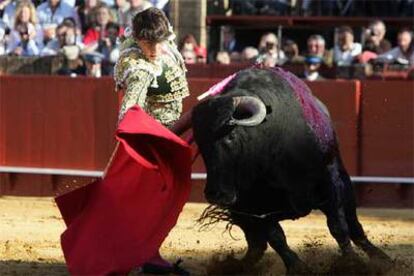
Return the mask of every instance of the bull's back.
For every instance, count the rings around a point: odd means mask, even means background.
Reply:
[[[239,74],[237,87],[261,98],[270,111],[269,120],[274,123],[273,126],[276,131],[287,131],[286,135],[288,139],[297,138],[303,141],[310,134],[309,140],[315,139],[323,152],[328,153],[335,144],[335,135],[327,109],[312,93],[308,86],[301,80],[294,75],[280,68],[268,69],[254,69],[246,69]],[[294,129],[294,131],[288,131]]]

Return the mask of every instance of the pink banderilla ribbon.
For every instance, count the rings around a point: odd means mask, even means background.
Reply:
[[[225,87],[230,81],[234,79],[237,74],[238,73],[235,73],[227,77],[211,87],[204,93],[198,96],[197,99],[199,101],[209,96],[214,96],[218,94],[222,93]]]

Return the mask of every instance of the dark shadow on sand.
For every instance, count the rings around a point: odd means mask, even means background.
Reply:
[[[315,275],[378,275],[397,276],[414,275],[414,244],[398,244],[382,246],[380,247],[393,259],[394,263],[389,271],[384,271],[377,267],[373,268],[370,263],[368,258],[358,250],[362,262],[350,269],[345,266],[336,266],[340,256],[339,251],[335,248],[320,246],[303,246],[295,250]],[[183,259],[182,267],[188,269],[192,275],[281,275],[285,275],[285,268],[279,256],[273,250],[268,250],[262,260],[254,266],[250,267],[246,270],[240,272],[239,267],[232,267],[237,272],[232,272],[231,262],[226,264],[226,260],[237,259],[243,257],[243,251],[234,252],[230,253],[219,249],[212,251],[205,251],[196,249],[189,251],[176,252],[178,257]],[[67,276],[69,274],[64,263],[50,263],[42,261],[36,262],[29,262],[10,260],[0,260],[0,275],[5,276],[11,275],[48,276]],[[143,274],[132,272],[130,276]]]
[[[16,260],[0,260],[0,275],[4,276],[13,275],[17,275],[40,276],[65,276],[69,275],[69,274],[64,263],[51,263],[39,261],[37,262],[28,262]]]
[[[360,262],[350,264],[344,263],[338,250],[335,248],[319,246],[315,247],[309,247],[303,246],[295,250],[304,262],[305,262],[313,273],[308,275],[368,275],[409,276],[414,275],[414,245],[410,244],[400,244],[398,245],[388,245],[385,247],[381,247],[391,258],[393,262],[392,266],[387,268],[377,263],[373,264],[365,254],[358,250],[356,250],[360,258]],[[181,257],[184,259],[183,267],[188,268],[193,275],[278,275],[285,275],[285,268],[279,256],[272,250],[268,250],[262,260],[254,266],[250,267],[241,271],[238,265],[232,262],[233,258],[240,259],[243,255],[243,251],[224,254],[220,252],[212,253],[202,252],[208,256],[207,259],[200,260],[196,257],[188,256],[192,259],[188,260],[184,253]],[[198,269],[203,266],[203,270]]]

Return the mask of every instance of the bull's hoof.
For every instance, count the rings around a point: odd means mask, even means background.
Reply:
[[[390,270],[394,266],[395,262],[387,255],[381,251],[379,253],[371,257],[369,261],[369,266],[374,274],[384,274]]]
[[[311,275],[312,273],[312,271],[310,269],[303,261],[299,260],[296,262],[288,268],[287,269],[286,274],[289,275]]]

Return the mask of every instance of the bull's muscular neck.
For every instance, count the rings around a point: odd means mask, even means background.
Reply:
[[[271,70],[277,75],[286,80],[291,87],[302,108],[305,121],[306,121],[315,133],[322,147],[329,147],[333,143],[334,139],[334,131],[331,126],[330,120],[327,114],[321,111],[321,109],[318,105],[310,90],[305,83],[289,72],[283,70],[277,67]]]

